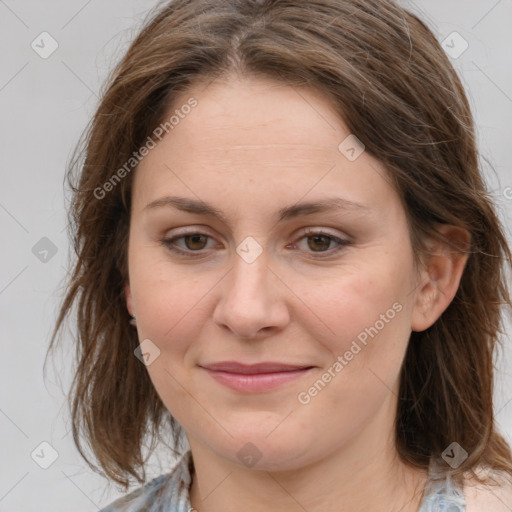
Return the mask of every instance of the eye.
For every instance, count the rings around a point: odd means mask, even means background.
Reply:
[[[198,252],[205,249],[207,239],[211,238],[209,235],[198,232],[193,232],[185,234],[179,235],[169,238],[165,238],[161,240],[162,245],[171,251],[185,256],[194,257],[204,256],[203,254]],[[185,249],[176,247],[176,242],[183,239],[185,245]],[[194,253],[200,253],[198,254],[192,254]]]
[[[330,256],[342,250],[345,246],[350,245],[350,240],[342,239],[328,232],[321,230],[312,230],[307,231],[304,236],[299,239],[300,241],[305,240],[307,249],[305,249],[307,253],[309,248],[314,253],[319,253],[312,256],[318,258]],[[336,245],[334,248],[329,250],[329,247],[333,241]]]

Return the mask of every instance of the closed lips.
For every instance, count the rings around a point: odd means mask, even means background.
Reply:
[[[202,367],[212,371],[219,371],[229,373],[245,374],[249,375],[271,373],[292,372],[312,368],[312,366],[306,365],[293,365],[281,363],[263,363],[247,365],[236,362],[221,362],[204,365]]]

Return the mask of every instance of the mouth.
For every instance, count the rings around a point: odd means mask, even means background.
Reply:
[[[232,361],[227,361],[199,366],[204,370],[217,382],[238,392],[253,393],[269,391],[277,388],[306,375],[315,367],[308,365],[297,365],[273,362],[269,362],[254,364],[244,364]]]

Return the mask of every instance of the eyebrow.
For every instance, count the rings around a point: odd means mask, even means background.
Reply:
[[[282,208],[277,212],[278,222],[291,219],[303,215],[310,215],[332,211],[355,212],[366,214],[374,212],[373,208],[345,199],[338,197],[330,197],[316,201],[298,203]],[[201,200],[174,196],[165,196],[149,203],[144,207],[143,211],[150,211],[158,208],[167,207],[172,207],[193,214],[210,216],[217,219],[227,225],[230,225],[229,221],[223,213],[212,205]]]

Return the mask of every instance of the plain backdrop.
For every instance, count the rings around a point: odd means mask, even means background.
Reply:
[[[137,31],[147,11],[157,4],[152,0],[45,0],[0,0],[0,145],[0,197],[1,255],[0,277],[1,347],[0,370],[0,512],[96,511],[120,495],[116,488],[91,471],[80,457],[72,441],[65,393],[69,385],[73,351],[72,332],[66,333],[63,346],[44,379],[43,364],[61,293],[62,280],[69,265],[70,242],[67,238],[65,208],[69,198],[63,183],[66,165],[81,133],[94,111],[100,87],[108,72],[118,60]],[[511,125],[512,117],[512,30],[512,0],[402,1],[403,5],[418,13],[442,42],[449,36],[451,59],[462,78],[476,119],[482,166],[510,240],[512,221]],[[512,443],[511,337],[505,338],[506,352],[500,355],[496,386],[496,419],[503,432]],[[160,466],[152,460],[149,478],[164,472],[170,461]],[[52,50],[52,44],[59,47],[44,59],[40,54]]]

